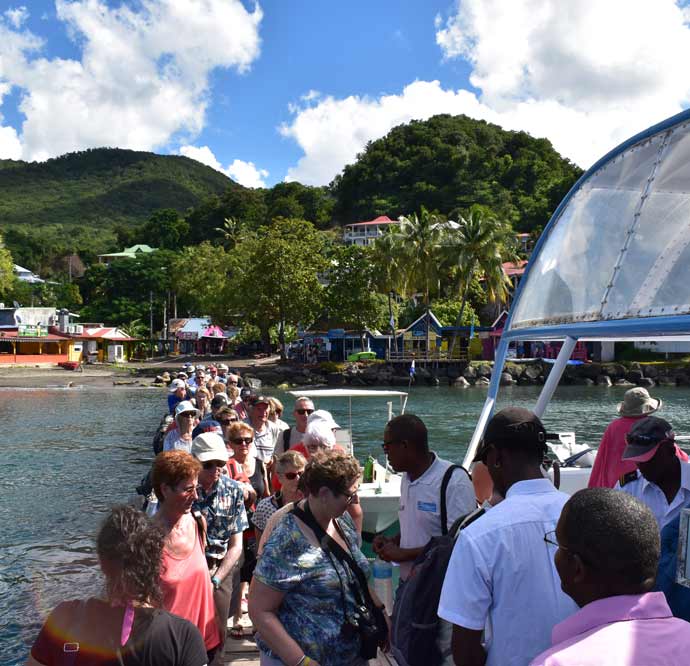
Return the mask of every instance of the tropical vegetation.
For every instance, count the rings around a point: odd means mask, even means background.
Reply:
[[[107,149],[72,154],[40,164],[0,161],[0,227],[6,246],[0,245],[0,295],[4,300],[77,308],[85,321],[103,321],[148,334],[161,331],[170,315],[209,315],[217,324],[241,326],[243,338],[257,336],[267,344],[277,340],[283,348],[302,326],[343,327],[360,332],[403,327],[431,309],[445,325],[464,326],[489,322],[512,289],[501,264],[519,259],[515,243],[516,230],[538,233],[580,171],[544,141],[461,116],[440,116],[398,127],[372,144],[326,188],[285,182],[266,189],[245,189],[218,172],[185,158]],[[343,246],[341,225],[383,214],[399,221],[370,247]],[[157,248],[134,259],[119,259],[106,266],[97,256],[136,244]],[[50,279],[41,285],[22,284],[7,271],[13,261]]]

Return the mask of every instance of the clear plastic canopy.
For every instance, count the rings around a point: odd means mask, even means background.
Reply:
[[[690,126],[686,116],[676,124],[644,138],[616,154],[592,172],[571,196],[549,228],[537,254],[531,258],[531,265],[520,293],[513,306],[511,329],[582,322],[686,314],[690,313]]]

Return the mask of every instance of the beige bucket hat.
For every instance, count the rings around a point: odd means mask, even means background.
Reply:
[[[641,387],[637,387],[628,390],[624,395],[623,401],[617,405],[617,409],[620,415],[625,417],[644,416],[654,413],[662,407],[662,401],[651,397],[646,389]]]

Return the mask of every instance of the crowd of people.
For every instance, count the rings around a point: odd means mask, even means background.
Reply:
[[[357,495],[362,473],[358,461],[336,444],[337,421],[306,397],[296,398],[289,426],[279,399],[258,395],[224,366],[195,366],[169,379],[168,419],[150,471],[146,508],[116,507],[108,514],[97,537],[97,552],[106,583],[103,598],[61,603],[50,615],[31,650],[30,664],[198,666],[221,663],[226,636],[242,638],[248,612],[263,666],[362,666],[382,648],[405,660],[385,606],[370,583],[370,565],[362,550],[362,514]],[[390,419],[382,434],[382,448],[395,472],[402,473],[398,535],[375,535],[372,546],[377,558],[399,565],[400,579],[392,621],[404,622],[405,588],[411,590],[428,554],[445,538],[451,544],[437,596],[422,595],[412,603],[433,604],[439,647],[421,659],[426,666],[444,663],[470,666],[681,665],[690,647],[690,590],[676,581],[681,510],[690,506],[690,463],[677,445],[671,424],[655,414],[663,406],[643,389],[631,389],[618,408],[621,417],[607,428],[589,486],[570,497],[557,489],[544,473],[548,436],[539,418],[527,409],[508,407],[494,414],[487,425],[471,473],[434,453],[423,420],[408,413]],[[491,483],[489,493],[477,492],[477,478]]]

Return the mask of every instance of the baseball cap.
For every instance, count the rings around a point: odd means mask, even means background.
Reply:
[[[242,388],[240,392],[240,396],[243,401],[247,400],[255,396],[254,392],[250,388],[246,387]]]
[[[262,395],[260,396],[256,396],[253,401],[254,406],[255,405],[260,404],[264,404],[268,405],[270,404],[268,398]]]
[[[173,393],[180,388],[185,388],[185,382],[181,379],[177,378],[172,381],[169,386],[169,393]]]
[[[229,405],[229,400],[227,395],[223,393],[219,393],[214,396],[211,402],[211,409],[218,409],[224,406]]]
[[[649,416],[636,421],[626,436],[626,446],[622,456],[622,460],[639,463],[648,461],[653,458],[662,442],[667,441],[675,442],[675,434],[670,423],[660,417]]]
[[[187,368],[187,373],[191,374],[195,372],[195,366],[193,365],[189,365]]]
[[[328,428],[333,429],[340,429],[340,427],[334,420],[330,412],[326,410],[317,410],[308,416],[307,422],[307,426],[311,425],[315,423],[324,423]]]
[[[222,363],[221,363],[217,365],[217,368],[219,371],[224,370],[222,371],[226,371],[228,370],[228,366],[226,364]]]
[[[201,462],[205,462],[211,460],[216,460],[227,461],[229,458],[222,436],[214,432],[205,432],[195,437],[192,443],[191,454]]]
[[[183,413],[193,412],[198,415],[199,413],[198,409],[194,406],[192,402],[187,400],[183,400],[176,406],[175,411],[175,415],[176,417]]]
[[[539,418],[529,410],[517,407],[508,407],[494,414],[485,429],[481,444],[472,462],[483,461],[490,446],[495,446],[499,448],[540,451],[545,454],[547,447],[547,433]]]

